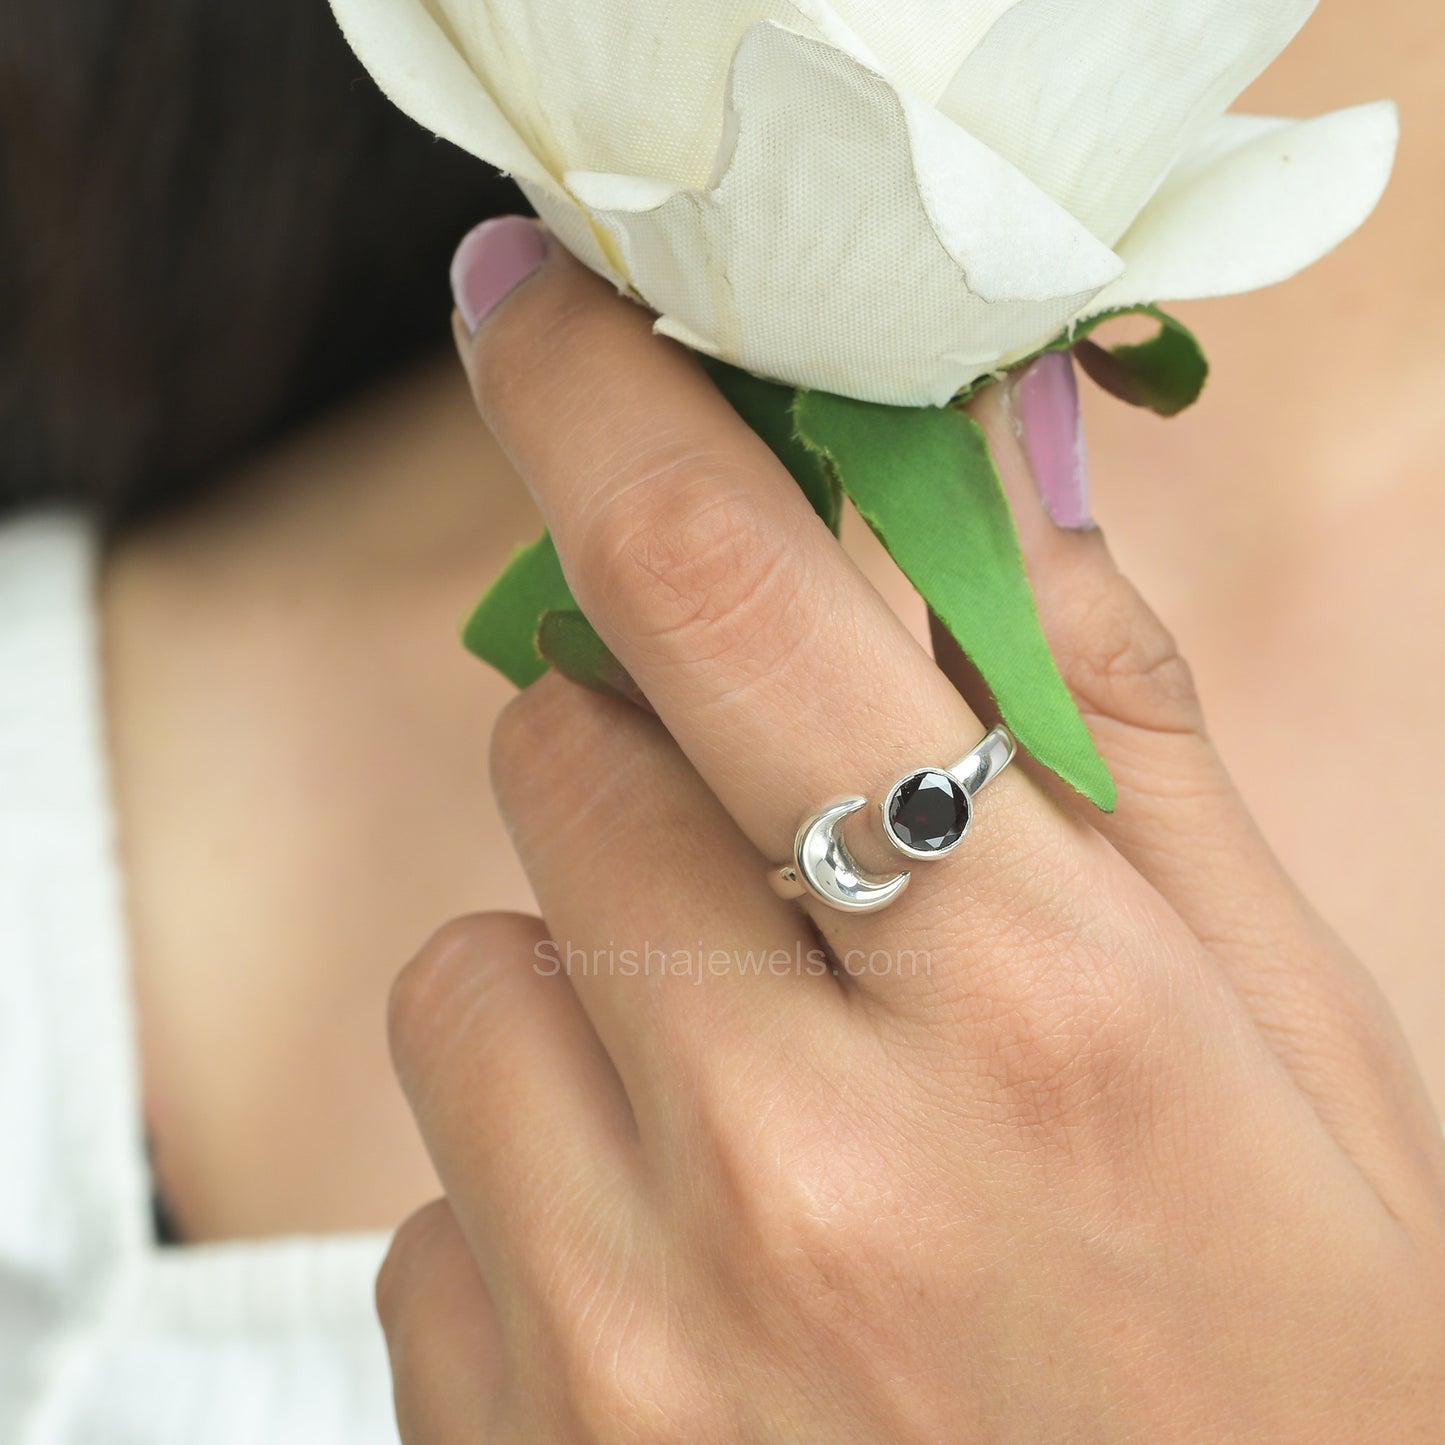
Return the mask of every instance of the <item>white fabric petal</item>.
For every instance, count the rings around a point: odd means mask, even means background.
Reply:
[[[609,233],[638,292],[661,314],[658,329],[759,375],[865,399],[900,404],[940,404],[1007,354],[1056,335],[1122,269],[1119,260],[1018,172],[918,98],[900,92],[854,58],[819,42],[765,22],[748,30],[734,63],[729,91],[736,151],[716,188],[664,191],[627,176],[569,172],[565,182]]]
[[[718,146],[728,65],[744,32],[756,21],[768,18],[842,48],[932,101],[995,20],[1019,0],[898,0],[886,9],[873,0],[712,0],[679,18],[675,0],[630,0],[624,4],[579,4],[574,0],[334,0],[334,9],[352,46],[392,100],[428,127],[517,175],[548,187],[569,169],[647,174],[680,185],[703,185]]]
[[[960,68],[938,103],[945,113],[1013,163],[1102,240],[1112,245],[1125,231],[1173,165],[1298,32],[1317,0],[1022,0],[1001,17]]]
[[[1377,102],[1302,121],[1238,115],[1223,117],[1177,167],[1117,247],[1127,266],[1123,277],[1094,299],[1090,312],[1150,302],[1197,299],[1246,292],[1283,281],[1322,257],[1355,231],[1373,211],[1389,179],[1398,139],[1398,114],[1393,102]]]
[[[503,170],[556,192],[560,185],[514,128],[423,0],[332,0],[332,9],[345,38],[385,95],[399,108],[429,130]]]
[[[556,178],[569,169],[646,175],[681,186],[705,185],[718,147],[729,63],[746,29],[760,19],[772,19],[805,33],[819,34],[818,21],[839,25],[828,0],[713,0],[679,10],[678,0],[629,0],[625,3],[599,3],[595,0],[424,0],[440,18],[472,69]]]
[[[858,58],[869,60],[899,88],[911,90],[930,102],[936,102],[968,55],[976,48],[997,20],[1020,0],[887,0],[832,0],[832,7],[870,52]],[[820,28],[823,38],[833,38]],[[810,0],[799,0],[804,7]]]
[[[613,283],[622,292],[635,296],[623,265],[609,235],[598,227],[584,209],[561,188],[556,191],[521,180],[520,187],[527,199],[561,244],[586,265]]]

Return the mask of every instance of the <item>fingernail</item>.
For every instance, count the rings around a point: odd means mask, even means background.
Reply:
[[[1041,499],[1052,520],[1063,529],[1084,529],[1093,525],[1090,509],[1087,453],[1077,382],[1072,360],[1068,352],[1053,352],[1037,359],[1011,386],[1011,411]]]
[[[547,235],[538,225],[520,216],[503,216],[481,223],[464,237],[454,256],[449,274],[454,301],[470,333],[475,334],[482,322],[506,296],[537,270],[547,255]]]

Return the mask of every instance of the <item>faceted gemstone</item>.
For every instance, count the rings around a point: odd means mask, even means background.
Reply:
[[[958,844],[967,829],[971,813],[971,803],[967,794],[952,776],[942,770],[919,771],[903,781],[892,794],[888,812],[888,822],[898,841],[918,853],[943,853]]]

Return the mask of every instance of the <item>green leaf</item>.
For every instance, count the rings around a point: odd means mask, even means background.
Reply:
[[[634,703],[642,700],[641,691],[579,610],[550,610],[543,613],[536,630],[536,647],[541,656],[564,676],[581,685]]]
[[[1199,400],[1209,374],[1209,364],[1197,339],[1187,327],[1155,306],[1145,305],[1109,310],[1086,319],[1010,368],[1009,373],[1021,371],[1044,354],[1071,349],[1082,367],[1098,385],[1126,402],[1153,410],[1162,416],[1175,416]],[[1088,339],[1095,330],[1109,321],[1130,315],[1145,315],[1159,324],[1158,333],[1145,342],[1105,348]],[[1002,378],[1000,373],[979,378],[955,398],[955,405],[962,405]]]
[[[462,642],[471,652],[500,671],[518,688],[524,688],[547,672],[548,663],[537,646],[538,623],[546,611],[574,612],[578,610],[562,571],[550,534],[544,533],[538,541],[518,549],[463,625]]]
[[[980,672],[1016,739],[1032,756],[1107,813],[1116,805],[1115,785],[1054,662],[1039,623],[1010,510],[981,428],[967,414],[952,408],[899,408],[860,402],[820,392],[799,392],[793,409],[798,434],[809,447],[830,460],[841,485],[873,531]]]
[[[552,667],[579,685],[636,702],[642,697],[639,689],[592,627],[571,596],[549,533],[545,533],[535,542],[519,549],[470,615],[463,628],[463,642],[470,651],[499,670],[520,689],[530,685]]]
[[[711,357],[700,355],[699,359],[729,403],[769,447],[790,472],[822,520],[837,536],[842,518],[842,496],[838,481],[826,459],[798,438],[793,413],[795,389],[757,378]]]
[[[820,392],[796,392],[706,357],[699,358],[725,396],[792,474],[826,524],[837,533],[844,491],[979,671],[1022,747],[1106,812],[1114,808],[1115,788],[1049,652],[1040,628],[1007,504],[981,429],[957,407],[997,377],[983,378],[950,408],[894,408],[859,402]],[[522,688],[539,678],[551,664],[578,683],[618,695],[637,697],[633,682],[576,607],[547,533],[517,552],[462,628],[466,647]],[[1036,353],[1072,349],[1095,380],[1126,399],[1171,416],[1196,400],[1208,375],[1207,361],[1189,330],[1155,307],[1136,307],[1092,317]],[[1128,314],[1147,314],[1159,323],[1159,332],[1146,342],[1105,350],[1087,339],[1104,322]]]
[[[1082,369],[1101,387],[1130,404],[1150,409],[1167,418],[1178,414],[1198,400],[1209,374],[1208,362],[1195,336],[1181,323],[1154,307],[1139,309],[1159,322],[1159,332],[1147,341],[1105,349],[1085,336],[1076,339],[1074,354]],[[1087,328],[1112,318],[1109,313]]]

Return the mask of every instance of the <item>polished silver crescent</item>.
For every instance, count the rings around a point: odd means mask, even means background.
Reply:
[[[906,871],[885,879],[864,874],[849,852],[840,834],[845,819],[867,806],[866,797],[848,797],[826,807],[804,821],[795,838],[793,862],[772,872],[773,889],[786,898],[795,898],[807,893],[833,908],[856,913],[870,912],[888,906],[904,892],[912,875]]]

